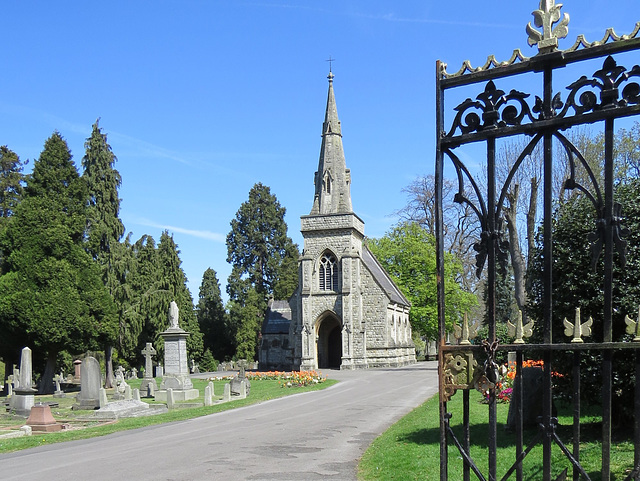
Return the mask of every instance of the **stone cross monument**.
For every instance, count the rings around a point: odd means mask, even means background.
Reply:
[[[152,356],[156,356],[156,351],[153,347],[152,343],[147,342],[145,348],[141,352],[145,357],[145,368],[143,380],[140,387],[140,391],[145,397],[149,390],[149,385],[152,384],[152,392],[155,393],[158,389],[156,381],[153,375],[153,365]]]
[[[167,389],[172,389],[175,401],[183,401],[197,398],[199,395],[198,389],[194,389],[189,374],[188,362],[186,344],[186,340],[190,334],[179,327],[179,311],[176,303],[172,300],[169,310],[169,319],[170,327],[159,335],[164,339],[164,373],[162,382],[159,390],[155,392],[155,401],[166,401],[167,394]]]

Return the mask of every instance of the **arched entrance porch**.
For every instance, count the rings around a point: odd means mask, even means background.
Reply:
[[[320,319],[317,324],[317,363],[319,369],[326,368],[340,368],[342,360],[342,329],[340,320],[334,313],[326,313]]]

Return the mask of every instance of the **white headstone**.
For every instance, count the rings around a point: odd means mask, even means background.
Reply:
[[[243,399],[247,397],[246,392],[246,383],[243,379],[240,383],[240,399]]]
[[[99,404],[100,408],[104,407],[108,402],[106,391],[104,388],[100,388],[99,399]]]
[[[228,383],[227,382],[224,386],[223,402],[229,402],[231,399],[231,393],[230,384]]]
[[[20,369],[14,376],[14,382],[17,373],[18,379],[18,386],[15,387],[14,394],[11,399],[11,407],[15,410],[16,414],[23,416],[29,416],[31,409],[35,403],[35,399],[34,395],[36,391],[32,386],[32,364],[31,349],[27,347],[22,348]]]
[[[213,403],[211,386],[209,385],[208,384],[205,388],[204,395],[204,405],[207,406],[211,406]]]
[[[166,390],[167,404],[167,408],[169,409],[173,409],[175,404],[174,402],[173,389],[169,388]]]
[[[22,349],[21,356],[21,360],[19,374],[19,387],[22,389],[28,389],[32,388],[32,353],[30,348],[26,347]]]

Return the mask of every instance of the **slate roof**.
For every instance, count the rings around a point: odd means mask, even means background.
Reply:
[[[365,265],[371,273],[376,281],[388,296],[391,301],[398,304],[406,306],[411,306],[410,302],[402,293],[365,244],[363,250],[362,259]]]
[[[287,300],[274,300],[267,311],[263,325],[262,332],[264,334],[288,334],[290,324],[292,317],[291,309]]]

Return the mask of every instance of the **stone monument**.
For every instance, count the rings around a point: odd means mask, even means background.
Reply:
[[[51,412],[49,404],[38,403],[32,407],[29,417],[26,422],[34,432],[56,432],[62,430],[62,424],[57,423]]]
[[[29,416],[32,408],[35,402],[35,396],[36,391],[32,386],[32,353],[30,348],[26,347],[22,349],[20,367],[18,377],[18,383],[14,390],[14,393],[11,400],[11,405],[17,415],[24,416]]]
[[[101,408],[100,407],[101,372],[99,363],[94,357],[88,356],[82,361],[80,370],[81,386],[80,392],[76,398],[76,403],[71,408],[75,410],[92,410]]]
[[[62,391],[61,387],[61,383],[64,382],[64,378],[62,374],[63,373],[61,373],[54,376],[54,380],[56,388],[53,397],[58,398],[62,398],[66,396],[64,392]]]
[[[124,398],[124,391],[126,382],[124,378],[124,374],[125,370],[120,364],[115,372],[115,379],[114,392],[112,398],[114,401],[123,400]]]
[[[156,355],[156,351],[153,347],[152,343],[147,342],[145,348],[141,352],[145,357],[145,365],[144,376],[140,388],[140,392],[146,394],[151,392],[155,393],[158,389],[156,381],[153,375],[153,365],[152,356]],[[151,383],[153,385],[151,390],[148,388]]]
[[[183,401],[195,399],[199,396],[198,390],[194,388],[189,373],[186,343],[186,339],[190,334],[179,327],[179,311],[176,303],[172,300],[169,310],[169,317],[170,327],[159,335],[164,338],[164,373],[161,385],[159,390],[155,392],[154,400],[163,402],[167,402],[167,389],[171,389],[173,394],[174,401]]]

